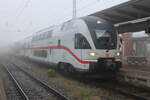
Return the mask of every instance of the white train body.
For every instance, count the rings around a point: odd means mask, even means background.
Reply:
[[[120,63],[116,57],[116,53],[119,49],[118,44],[119,46],[118,36],[116,32],[113,27],[113,25],[108,22],[103,20],[96,17],[89,16],[87,17],[81,18],[69,21],[62,24],[62,25],[50,27],[40,31],[31,37],[24,40],[24,48],[18,50],[23,51],[21,52],[23,56],[36,60],[52,64],[59,64],[59,65],[63,63],[73,66],[73,69],[80,72],[87,72],[104,71],[108,70],[115,71],[119,68],[120,64]],[[68,69],[68,67],[65,68]]]

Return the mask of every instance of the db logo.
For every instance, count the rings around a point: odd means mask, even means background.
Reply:
[[[112,55],[110,54],[106,54],[106,57],[112,57]]]

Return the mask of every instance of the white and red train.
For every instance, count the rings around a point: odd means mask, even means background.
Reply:
[[[46,63],[58,65],[56,67],[66,72],[75,73],[73,72],[88,73],[94,74],[96,73],[103,76],[103,75],[115,73],[121,66],[121,61],[115,56],[120,56],[119,49],[119,38],[117,33],[115,29],[112,24],[106,21],[96,17],[92,16],[86,16],[88,17],[79,18],[63,23],[62,25],[54,26],[44,29],[38,32],[34,35],[21,41],[22,42],[17,43],[15,47],[17,55],[23,56],[34,60],[41,61]]]

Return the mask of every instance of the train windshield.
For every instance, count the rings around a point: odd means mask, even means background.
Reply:
[[[101,30],[95,29],[96,37],[98,39],[104,37],[110,38],[108,37],[110,37],[110,35],[107,31],[106,33],[106,30]]]
[[[112,49],[116,49],[117,47],[117,34],[112,24],[106,21],[102,20],[101,19],[101,23],[99,20],[100,20],[99,18],[95,17],[87,17],[82,19],[86,20],[85,21],[87,25],[90,32],[92,38],[95,45],[96,49],[107,49],[111,50]],[[99,22],[98,24],[97,21],[99,21]]]
[[[116,30],[114,30],[110,28],[111,29],[105,29],[107,30],[101,29],[95,29],[93,33],[91,34],[94,35],[94,33],[96,37],[95,39],[93,35],[94,42],[95,40],[95,45],[97,49],[116,49],[117,45],[117,35],[115,31]]]

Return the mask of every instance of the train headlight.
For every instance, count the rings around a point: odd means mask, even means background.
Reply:
[[[120,56],[122,54],[120,52],[116,52],[116,56]]]
[[[90,53],[89,54],[89,55],[94,57],[95,55],[96,57],[96,53],[92,52]]]
[[[97,24],[101,24],[102,23],[99,19],[97,22]]]

